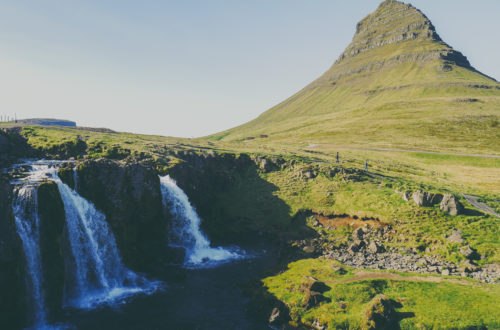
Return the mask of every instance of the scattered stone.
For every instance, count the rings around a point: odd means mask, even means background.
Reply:
[[[464,241],[464,240],[461,234],[463,233],[461,231],[456,229],[452,229],[451,233],[447,238],[448,241],[458,243],[463,243]]]
[[[444,212],[445,212],[453,216],[455,216],[463,213],[464,209],[464,207],[458,199],[458,198],[453,195],[449,194],[445,194],[443,198],[440,205],[440,209]]]
[[[441,272],[441,274],[445,276],[449,276],[450,274],[450,270],[448,269],[443,269]]]
[[[304,252],[311,254],[315,252],[315,247],[313,246],[305,246],[303,249]]]

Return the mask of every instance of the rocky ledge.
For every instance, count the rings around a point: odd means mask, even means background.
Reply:
[[[390,227],[376,228],[370,226],[354,229],[352,236],[353,240],[349,245],[335,246],[325,237],[321,236],[316,238],[294,242],[307,254],[323,258],[331,258],[358,269],[382,269],[425,274],[439,274],[447,276],[459,276],[472,278],[487,283],[498,283],[500,279],[500,265],[494,264],[479,266],[474,263],[474,259],[478,255],[469,245],[465,245],[460,251],[467,259],[461,265],[443,260],[437,256],[423,254],[415,248],[392,249],[384,246],[384,237],[389,235]],[[449,238],[453,238],[458,235],[454,231]]]

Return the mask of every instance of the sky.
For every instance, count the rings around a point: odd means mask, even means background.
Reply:
[[[183,137],[196,137],[208,135],[245,123],[295,93],[327,70],[352,40],[357,22],[376,9],[380,1],[372,0],[196,0],[0,0],[0,114],[25,118],[41,117],[74,120],[80,126],[105,127],[120,131]],[[475,69],[500,80],[500,46],[498,35],[500,28],[500,0],[412,0],[413,4],[429,17],[443,40],[466,55]]]

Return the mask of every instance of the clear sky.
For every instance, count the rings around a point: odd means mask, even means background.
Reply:
[[[377,8],[380,1],[370,0],[174,0],[0,0],[0,114],[17,114],[17,118],[48,117],[74,120],[81,126],[106,127],[121,131],[184,137],[203,136],[236,126],[254,118],[274,105],[287,98],[326,71],[350,42],[357,22]],[[500,0],[412,0],[413,4],[431,19],[441,37],[454,48],[463,52],[477,69],[500,80]]]

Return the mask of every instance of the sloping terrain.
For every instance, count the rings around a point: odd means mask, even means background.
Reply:
[[[429,19],[415,7],[398,1],[389,0],[383,2],[376,11],[359,22],[352,42],[327,72],[293,96],[267,111],[254,120],[235,128],[210,136],[211,140],[234,141],[244,141],[248,143],[278,143],[295,144],[324,143],[347,146],[382,147],[429,150],[441,150],[499,154],[498,142],[500,138],[500,84],[493,79],[475,70],[464,55],[442,41]],[[260,135],[268,135],[267,140],[260,139]],[[256,139],[246,141],[250,136]]]

